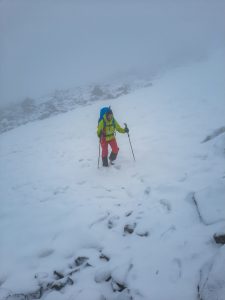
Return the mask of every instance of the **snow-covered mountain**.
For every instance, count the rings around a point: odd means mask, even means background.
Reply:
[[[1,240],[0,253],[0,300],[24,299],[62,300],[169,300],[173,299],[194,300],[225,300],[225,248],[224,244],[225,224],[224,184],[225,178],[224,160],[225,156],[225,94],[224,87],[225,77],[223,53],[219,51],[205,61],[178,68],[153,81],[152,86],[134,91],[111,101],[99,101],[50,118],[26,124],[0,135],[0,162],[1,166],[0,191],[1,210],[0,215]],[[133,159],[127,135],[118,133],[117,138],[120,150],[116,165],[108,168],[97,168],[99,144],[95,133],[100,107],[111,104],[118,123],[126,122],[130,130],[130,136],[136,159]]]
[[[105,99],[112,100],[124,95],[128,94],[139,88],[147,87],[151,85],[151,79],[130,78],[123,81],[117,81],[101,84],[93,84],[85,86],[79,86],[73,89],[57,90],[45,96],[43,96],[37,99],[26,97],[23,101],[6,106],[1,108],[0,113],[0,133],[10,130],[33,121],[45,119],[61,113],[64,113],[74,109],[81,105],[81,106],[90,105],[92,102]]]

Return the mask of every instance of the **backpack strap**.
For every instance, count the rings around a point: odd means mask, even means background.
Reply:
[[[107,125],[104,119],[103,117],[103,119],[104,127],[102,128],[113,126],[115,129],[115,120],[113,117],[112,121],[112,125]]]
[[[112,126],[115,128],[113,129],[117,129],[115,127],[115,121],[114,117],[112,120],[112,124],[111,125],[107,125],[105,120],[104,119],[103,117],[103,122],[104,126],[103,127],[103,131],[106,127],[110,127]],[[104,134],[105,138],[107,136],[114,136],[115,132],[115,131],[111,134],[106,135],[108,134]]]

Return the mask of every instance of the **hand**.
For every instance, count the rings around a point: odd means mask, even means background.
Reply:
[[[129,133],[129,130],[127,126],[124,128],[125,132],[125,133]]]

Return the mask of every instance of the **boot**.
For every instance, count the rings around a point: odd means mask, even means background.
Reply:
[[[104,167],[108,167],[108,157],[103,157],[102,159],[103,165]]]
[[[112,163],[112,161],[114,161],[117,157],[117,153],[111,152],[110,156],[109,157],[110,162]]]

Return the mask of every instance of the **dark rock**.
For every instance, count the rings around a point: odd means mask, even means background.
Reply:
[[[39,289],[35,292],[29,293],[27,296],[27,300],[34,299],[40,299],[42,297],[43,293],[43,289],[41,286],[40,289]]]
[[[73,281],[70,277],[66,277],[68,278],[64,278],[56,281],[48,285],[48,288],[53,289],[58,291],[65,287],[67,285],[73,285],[74,282]]]
[[[86,267],[94,267],[89,263],[88,262],[83,266]]]
[[[125,216],[128,217],[131,215],[132,215],[133,211],[130,211],[126,213]]]
[[[16,294],[10,295],[5,298],[7,300],[27,300],[40,299],[42,297],[43,293],[43,289],[41,286],[41,288],[34,292],[33,292],[26,294]]]
[[[74,274],[75,273],[80,271],[80,268],[76,268],[74,269],[67,274],[70,275],[70,276]]]
[[[108,262],[110,259],[109,257],[102,253],[101,254],[99,257],[100,259],[105,260]]]
[[[122,292],[123,290],[127,288],[124,284],[119,283],[113,280],[112,279],[111,284],[112,288],[114,292],[119,291],[117,292]]]
[[[137,233],[138,236],[143,237],[148,237],[149,236],[149,232],[147,231],[142,233]]]
[[[6,297],[6,300],[27,300],[27,296],[24,294],[13,294],[15,295],[10,295]]]
[[[126,224],[124,227],[124,233],[132,234],[136,226],[136,223],[132,223],[134,224]]]
[[[64,276],[61,272],[55,271],[53,272],[57,280],[60,279],[64,278]]]
[[[88,257],[84,257],[80,256],[81,257],[77,257],[75,261],[75,263],[77,267],[80,266],[86,262],[88,261],[86,260],[90,259]]]
[[[214,236],[213,236],[216,243],[219,244],[225,244],[225,234],[214,234]]]

